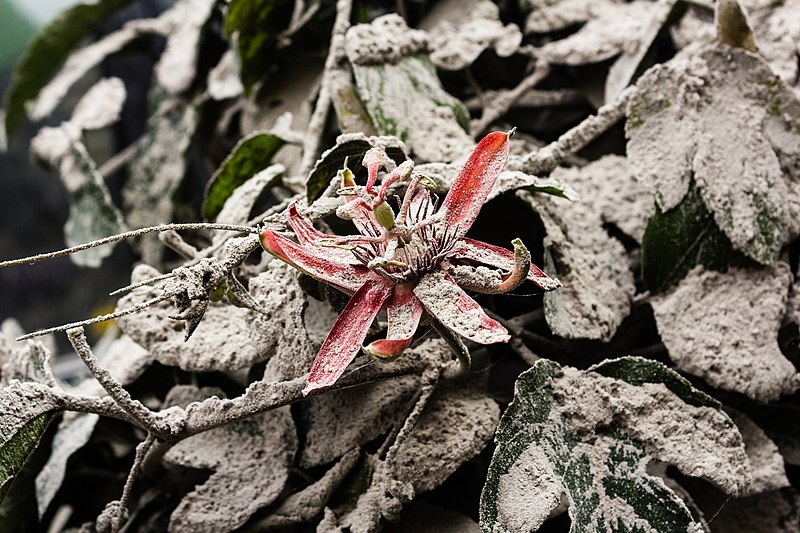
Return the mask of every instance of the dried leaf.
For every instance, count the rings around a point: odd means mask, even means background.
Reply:
[[[36,97],[72,49],[94,29],[96,24],[127,4],[131,0],[108,0],[101,2],[85,0],[62,12],[37,34],[29,44],[24,54],[16,64],[10,85],[5,91],[3,105],[5,113],[3,118],[4,136],[12,137],[24,119],[26,103]]]
[[[306,182],[307,198],[309,205],[320,196],[347,161],[348,167],[357,175],[362,173],[365,168],[362,164],[363,155],[371,148],[376,147],[383,148],[389,156],[396,164],[400,164],[408,158],[406,146],[395,137],[369,137],[361,133],[342,134],[337,138],[336,145],[323,153],[312,170]]]
[[[426,55],[427,42],[424,32],[410,29],[398,14],[378,17],[372,23],[352,26],[346,35],[346,50],[353,69],[359,93],[379,134],[396,136],[406,143],[419,159],[427,161],[451,161],[468,153],[474,144],[467,132],[469,125],[469,115],[462,103],[444,91],[436,75],[435,69]]]
[[[198,111],[196,106],[174,98],[165,98],[161,89],[155,89],[156,111],[148,120],[145,133],[137,142],[137,146],[130,168],[130,175],[123,190],[123,203],[126,209],[127,221],[130,227],[137,228],[167,223],[172,221],[173,197],[186,173],[186,156],[197,125]],[[142,239],[141,244],[144,261],[151,264],[159,264],[163,248],[157,237],[149,236]]]
[[[446,70],[461,70],[471,65],[485,49],[493,48],[499,57],[509,57],[517,51],[522,41],[522,34],[516,24],[504,25],[500,19],[499,7],[489,0],[472,0],[468,2],[461,0],[449,0],[436,4],[421,23],[421,28],[429,32],[431,60],[436,67]]]
[[[210,469],[214,472],[207,480],[185,496],[170,517],[169,532],[174,533],[204,531],[227,532],[242,526],[253,513],[276,500],[284,488],[297,448],[297,436],[289,408],[282,407],[208,431],[180,442],[167,452],[165,460],[174,464],[196,468]],[[189,386],[177,386],[166,400],[168,404],[185,403],[202,400],[211,395],[222,395],[221,391],[210,389],[199,389]],[[182,402],[176,402],[178,396]]]
[[[655,191],[658,204],[664,212],[678,205],[688,191],[691,175],[695,179],[703,201],[712,213],[717,224],[738,250],[762,264],[773,263],[787,236],[788,226],[787,187],[773,138],[766,130],[776,128],[799,143],[800,137],[794,126],[800,117],[800,106],[789,104],[795,98],[760,57],[743,50],[714,44],[684,51],[668,63],[652,69],[639,80],[637,93],[629,104],[626,128],[628,137],[628,154],[637,176]]]
[[[750,476],[741,436],[733,423],[711,399],[695,391],[688,382],[659,363],[638,358],[607,361],[583,372],[542,359],[517,379],[514,400],[502,418],[496,436],[497,445],[481,500],[481,524],[484,531],[528,532],[537,529],[561,501],[562,492],[567,494],[573,531],[601,531],[617,529],[652,531],[703,531],[681,499],[660,480],[645,471],[652,459],[674,464],[687,475],[705,477],[729,492],[737,493],[749,484]],[[630,383],[618,363],[636,369]],[[605,365],[611,365],[614,378],[603,375]]]
[[[678,368],[701,377],[714,386],[722,389],[735,391],[759,401],[776,400],[783,394],[790,394],[800,387],[800,378],[793,366],[782,354],[777,342],[778,332],[786,308],[791,275],[787,266],[780,263],[773,267],[756,270],[732,269],[726,274],[695,268],[669,293],[654,299],[653,307],[660,334]]]
[[[544,294],[544,305],[547,322],[553,333],[568,338],[580,338],[609,340],[630,310],[630,301],[635,291],[634,281],[623,246],[604,231],[600,217],[588,207],[550,196],[535,196],[521,191],[518,196],[529,204],[541,216],[547,235],[544,241],[546,249],[544,270],[556,276],[562,282],[563,288]]]
[[[117,122],[119,119],[126,96],[125,86],[119,78],[112,77],[102,79],[93,85],[81,99],[73,112],[70,122],[81,130],[101,129]]]
[[[218,215],[235,190],[250,179],[257,173],[268,168],[274,155],[285,143],[284,139],[273,133],[261,131],[249,134],[240,140],[212,176],[207,185],[202,209],[204,216],[207,220],[214,220]],[[273,172],[272,176],[276,181],[281,175]]]
[[[170,95],[176,96],[186,91],[190,86],[195,76],[203,28],[208,20],[216,4],[216,0],[179,0],[175,6],[176,14],[183,15],[176,18],[178,22],[173,30],[169,32],[165,49],[155,69],[159,85],[165,89]]]

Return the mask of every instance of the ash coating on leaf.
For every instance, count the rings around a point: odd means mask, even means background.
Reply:
[[[379,17],[369,24],[361,24],[351,27],[346,34],[346,50],[353,69],[359,95],[379,134],[398,136],[419,159],[426,161],[450,161],[468,154],[475,144],[466,131],[469,126],[469,115],[462,103],[444,91],[437,76],[435,68],[426,54],[427,38],[424,32],[410,29],[399,15],[392,14]]]
[[[250,310],[221,303],[210,303],[202,322],[190,338],[184,341],[184,322],[170,318],[178,313],[171,301],[162,301],[137,313],[117,318],[117,325],[139,345],[151,352],[156,361],[169,366],[176,366],[184,370],[202,372],[245,368],[264,360],[267,356],[258,351],[249,334]],[[158,288],[143,286],[132,291],[118,301],[117,310],[123,309],[151,299],[161,294]],[[132,277],[133,283],[139,276],[152,277],[160,274],[151,267],[139,265],[135,268]]]
[[[483,51],[492,48],[501,57],[508,57],[517,52],[522,40],[522,34],[516,24],[505,25],[501,22],[498,6],[489,0],[450,0],[437,3],[420,24],[421,28],[427,31],[431,50],[431,61],[439,68],[446,70],[459,70],[469,67]]]
[[[160,85],[172,95],[177,95],[187,90],[190,86],[195,76],[200,45],[203,29],[216,5],[216,0],[179,0],[175,6],[175,15],[178,22],[173,30],[169,32],[165,49],[155,68],[155,73]]]
[[[582,206],[598,214],[603,223],[614,224],[626,234],[641,242],[648,219],[654,211],[653,194],[636,177],[627,158],[619,155],[606,155],[582,167],[557,167],[549,177],[570,185],[575,191]]]
[[[745,447],[745,451],[750,462],[753,479],[751,483],[747,488],[745,494],[752,495],[777,490],[790,486],[784,466],[784,460],[777,446],[758,425],[745,415],[741,413],[734,412],[729,414],[740,431]]]
[[[701,531],[681,499],[659,479],[649,474],[645,468],[653,458],[675,465],[686,475],[704,477],[730,492],[741,492],[750,482],[750,470],[741,437],[732,421],[716,407],[694,404],[699,391],[675,389],[674,382],[679,376],[658,363],[639,358],[611,361],[627,363],[628,371],[618,379],[600,375],[606,362],[586,371],[560,366],[551,361],[540,360],[517,380],[514,400],[504,415],[496,434],[497,445],[481,500],[481,524],[485,531],[504,532],[527,532],[537,529],[558,505],[563,491],[569,500],[572,528],[576,531],[602,531],[622,527],[643,531]],[[532,502],[531,493],[544,496]],[[655,364],[664,371],[652,372]]]
[[[126,89],[121,79],[114,77],[102,79],[93,85],[77,104],[69,121],[81,130],[100,129],[115,123],[120,119],[121,110],[126,98]]]
[[[672,359],[680,369],[703,378],[710,384],[721,389],[739,392],[755,400],[764,402],[777,399],[784,394],[790,394],[800,387],[800,379],[793,365],[781,353],[777,340],[779,328],[787,307],[788,291],[791,275],[788,266],[780,262],[774,267],[755,270],[732,269],[727,273],[708,271],[696,266],[670,293],[654,298],[653,308],[660,335]]]
[[[744,50],[713,44],[688,47],[669,62],[650,69],[637,84],[638,90],[629,104],[627,114],[628,155],[637,176],[654,190],[660,207],[665,211],[679,204],[685,195],[693,175],[704,202],[713,214],[716,222],[737,249],[762,264],[772,264],[788,235],[789,198],[786,181],[792,174],[785,176],[774,137],[768,130],[776,128],[768,123],[778,120],[786,135],[794,136],[794,143],[800,141],[795,125],[800,116],[799,107],[790,104],[797,99],[771,71],[763,58]]]
[[[167,462],[189,467],[210,469],[215,471],[207,480],[185,496],[170,517],[169,532],[174,533],[205,531],[225,532],[234,530],[244,524],[253,513],[275,501],[283,490],[298,446],[296,432],[289,408],[286,406],[214,429],[181,441],[167,452],[164,458]],[[180,405],[184,407],[190,402],[223,395],[218,389],[187,386],[175,386],[165,401],[165,406]]]
[[[375,439],[400,423],[406,407],[412,399],[419,385],[419,379],[414,376],[405,376],[399,378],[371,384],[356,388],[330,392],[328,394],[309,397],[301,406],[302,425],[305,429],[305,441],[299,456],[300,465],[306,468],[329,463],[347,452]]]
[[[630,301],[635,291],[633,275],[630,270],[628,257],[621,243],[609,236],[603,228],[600,216],[587,204],[580,202],[570,202],[561,198],[518,192],[518,196],[532,207],[542,219],[547,234],[544,240],[546,249],[544,270],[557,277],[562,282],[563,288],[544,294],[545,315],[548,325],[555,334],[564,337],[609,340],[630,310]]]
[[[316,350],[307,332],[304,320],[306,309],[306,297],[299,283],[297,270],[280,260],[271,260],[266,271],[249,280],[249,292],[267,314],[249,311],[246,324],[251,342],[255,347],[259,360],[271,360],[268,369],[271,379],[276,380],[292,379],[307,373],[313,360]]]

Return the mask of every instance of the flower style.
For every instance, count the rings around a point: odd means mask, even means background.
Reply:
[[[512,132],[493,132],[480,141],[459,173],[441,204],[429,191],[431,180],[413,172],[413,161],[407,160],[384,177],[379,189],[375,190],[378,171],[386,162],[386,153],[379,149],[368,150],[363,160],[368,172],[367,186],[357,186],[350,171],[345,168],[340,174],[346,203],[337,210],[337,216],[352,220],[360,235],[339,236],[322,233],[300,215],[295,205],[289,206],[287,222],[296,235],[298,243],[265,227],[260,234],[261,244],[269,253],[311,276],[353,295],[333,326],[315,359],[303,394],[332,386],[360,350],[376,357],[389,359],[399,356],[411,343],[424,312],[450,330],[470,340],[484,344],[507,342],[510,337],[502,325],[488,316],[462,288],[482,293],[501,293],[514,289],[527,279],[548,292],[561,286],[558,280],[549,277],[531,262],[529,252],[518,238],[513,241],[513,251],[465,237],[508,159],[508,140]],[[388,312],[388,335],[362,348],[369,327],[382,308]],[[411,179],[397,213],[386,202],[386,192],[391,183]]]

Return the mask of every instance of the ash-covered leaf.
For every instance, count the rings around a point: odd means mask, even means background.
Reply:
[[[207,83],[209,96],[216,100],[224,100],[237,97],[245,90],[241,82],[239,61],[235,51],[231,49],[225,52],[215,67],[209,72]]]
[[[770,129],[781,129],[784,137],[790,136],[796,145],[800,140],[795,124],[800,117],[799,107],[788,104],[796,98],[771,71],[763,59],[745,50],[712,44],[685,50],[669,62],[651,69],[637,83],[638,91],[629,104],[626,130],[628,138],[628,154],[637,176],[655,191],[659,207],[666,212],[678,205],[686,194],[693,176],[703,201],[713,215],[715,221],[736,248],[762,265],[774,262],[788,235],[788,191],[784,173],[793,171],[782,167]]]
[[[757,267],[757,263],[733,248],[732,244],[715,222],[696,189],[692,188],[675,208],[665,211],[656,205],[655,212],[648,221],[642,240],[642,273],[644,281],[649,290],[654,293],[664,292],[684,278],[690,270],[699,265],[711,270],[726,271],[730,266]]]
[[[210,477],[185,496],[170,517],[169,532],[174,533],[205,531],[225,532],[234,530],[243,525],[253,513],[275,501],[283,490],[297,449],[297,437],[295,427],[288,407],[282,407],[205,432],[182,441],[169,450],[165,456],[167,462],[193,468],[209,469],[213,471]],[[191,386],[176,386],[165,401],[169,405],[185,405],[192,401],[200,401],[212,395],[223,396],[221,391],[208,388],[198,389]]]
[[[756,35],[759,52],[769,63],[771,68],[785,83],[797,86],[798,76],[798,58],[800,43],[800,0],[784,0],[783,2],[775,3],[767,8],[752,12],[750,19]]]
[[[216,223],[239,225],[245,225],[250,218],[250,213],[255,203],[264,190],[269,188],[277,183],[285,173],[285,168],[281,165],[272,165],[257,173],[235,189],[225,202],[222,208],[216,216]],[[220,242],[236,234],[232,232],[216,232],[213,238],[215,242]]]
[[[362,164],[363,155],[371,148],[376,147],[383,148],[387,154],[397,165],[408,159],[406,146],[399,139],[389,136],[381,136],[377,137],[367,136],[362,133],[341,134],[337,139],[336,145],[324,152],[316,163],[306,181],[307,197],[309,204],[318,198],[326,189],[331,181],[343,167],[346,159],[349,168],[356,174],[360,174],[365,168]]]
[[[598,215],[604,224],[613,224],[626,234],[641,243],[647,222],[654,209],[653,194],[637,180],[626,157],[610,154],[581,167],[557,167],[548,178],[567,184],[576,192],[576,199],[585,207]]]
[[[234,37],[241,66],[241,78],[247,93],[250,93],[253,84],[263,79],[275,62],[275,50],[280,32],[288,27],[291,15],[293,2],[289,0],[232,0],[228,5],[225,21],[225,33]]]
[[[50,365],[50,352],[41,342],[32,340],[19,343],[6,339],[3,334],[0,343],[0,386],[6,385],[13,380],[30,381],[50,385],[56,384]]]
[[[48,75],[49,81],[41,89],[29,110],[30,117],[35,120],[40,120],[50,115],[63,100],[73,86],[89,72],[98,66],[109,56],[121,51],[141,37],[166,35],[175,25],[174,9],[163,13],[160,17],[152,19],[136,19],[128,22],[120,29],[72,53],[55,76]]]
[[[36,496],[38,512],[40,519],[44,516],[62,484],[66,471],[68,460],[73,454],[87,444],[99,419],[99,415],[90,413],[66,413],[58,427],[51,446],[52,451],[48,461],[36,477]]]
[[[130,227],[137,228],[172,222],[173,197],[184,177],[187,162],[186,157],[197,125],[198,110],[195,105],[176,98],[165,97],[162,89],[157,88],[152,92],[157,103],[155,113],[148,119],[145,133],[137,142],[137,147],[130,166],[130,175],[123,190],[123,202],[126,212],[126,219]],[[145,262],[158,265],[163,249],[161,243],[153,236],[146,236],[141,240],[142,254]]]
[[[83,143],[79,140],[80,134],[72,124],[66,123],[60,128],[44,127],[32,141],[31,149],[34,153],[57,171],[70,199],[69,215],[64,227],[65,241],[67,246],[73,246],[126,231],[122,215],[118,208],[114,205],[106,185],[95,164]],[[70,255],[71,260],[78,265],[97,268],[105,258],[113,251],[113,244],[87,250]]]
[[[175,27],[168,35],[166,46],[155,68],[155,72],[159,85],[172,95],[178,95],[186,91],[194,80],[203,28],[208,20],[216,4],[216,0],[179,0],[176,5],[183,15],[178,21]]]
[[[561,178],[552,174],[545,179],[515,170],[504,170],[499,175],[486,201],[488,201],[506,192],[522,189],[537,193],[549,194],[573,201],[579,200],[579,195],[567,180],[562,182]],[[446,189],[458,173],[458,166],[453,166],[448,169],[446,177],[439,175],[441,183],[448,183]],[[422,168],[428,165],[420,165],[418,171],[423,172]]]
[[[421,28],[428,31],[431,51],[430,58],[436,67],[446,70],[459,70],[469,67],[485,49],[493,48],[499,57],[509,57],[517,51],[522,41],[522,34],[516,24],[505,25],[501,22],[498,6],[489,0],[450,0],[436,4],[421,23]]]
[[[11,138],[24,119],[26,103],[36,97],[71,51],[94,29],[95,25],[130,2],[130,0],[107,0],[100,2],[92,0],[84,0],[62,12],[37,33],[17,63],[9,86],[5,91],[3,103],[5,136]]]
[[[358,461],[360,454],[358,450],[354,449],[347,453],[318,480],[300,491],[290,496],[266,517],[258,522],[259,527],[266,531],[304,522],[309,522],[324,509],[325,505],[339,486],[349,474]]]
[[[484,531],[503,532],[535,531],[559,504],[563,493],[567,495],[573,531],[639,530],[644,531],[702,531],[683,501],[658,478],[647,473],[646,467],[654,459],[673,464],[686,475],[707,478],[728,492],[738,493],[749,484],[750,475],[741,437],[732,421],[717,407],[687,404],[650,370],[636,371],[631,383],[602,375],[604,362],[584,372],[542,359],[517,379],[514,400],[502,418],[496,434],[497,445],[481,500],[481,525]],[[648,368],[659,363],[637,358],[624,358],[632,366],[643,365]],[[683,379],[665,369],[671,376],[664,380],[673,385]],[[649,375],[652,381],[642,382],[642,375]]]
[[[778,333],[786,308],[791,274],[786,264],[779,263],[773,267],[758,269],[731,269],[726,273],[704,271],[702,267],[696,267],[672,291],[653,300],[653,307],[660,335],[672,359],[680,369],[703,378],[714,387],[738,392],[758,401],[777,400],[782,394],[790,394],[800,387],[800,377],[792,364],[781,353],[778,343]]]
[[[427,55],[427,37],[424,32],[410,29],[400,15],[392,14],[377,18],[371,23],[352,26],[346,35],[346,47],[348,58],[352,65],[359,94],[379,134],[399,137],[419,159],[427,161],[451,161],[468,153],[474,144],[467,131],[469,127],[469,114],[461,102],[445,92]]]
[[[0,389],[0,502],[5,498],[15,478],[37,446],[54,415],[60,408],[47,388],[40,384],[26,381],[13,380]]]
[[[81,99],[73,112],[70,122],[82,130],[100,129],[115,123],[119,120],[121,111],[126,97],[125,87],[121,79],[114,77],[103,79],[94,84]]]
[[[440,485],[463,464],[478,454],[492,437],[500,417],[500,411],[496,402],[486,394],[486,376],[472,376],[444,384],[437,389],[408,437],[397,450],[395,463],[391,466],[395,479],[413,486],[415,496],[432,490]],[[447,350],[443,342],[438,341],[438,346],[431,344],[443,352]]]
[[[776,444],[769,438],[765,432],[748,417],[741,413],[731,413],[731,417],[739,429],[745,446],[745,451],[750,462],[753,479],[751,484],[747,487],[746,494],[759,494],[784,488],[790,486],[784,466],[784,460]]]
[[[402,417],[408,409],[409,404],[419,386],[417,377],[409,376],[371,384],[353,389],[346,389],[308,398],[302,405],[302,418],[306,431],[305,446],[301,449],[299,457],[300,465],[306,468],[329,463],[350,450],[365,444],[388,432],[402,422]]]
[[[99,419],[98,415],[90,413],[66,413],[63,418],[53,438],[50,456],[36,478],[36,496],[38,512],[40,518],[44,515],[59,490],[64,479],[68,462],[74,453],[83,447],[89,440]],[[106,351],[98,356],[101,363],[121,385],[126,386],[134,382],[152,364],[153,356],[127,336],[122,336],[112,342]],[[99,396],[107,395],[105,390],[94,378],[89,378],[79,384],[70,392]]]
[[[609,236],[603,228],[600,216],[579,202],[570,202],[564,199],[521,192],[517,194],[536,211],[543,221],[546,235],[544,242],[546,249],[544,269],[559,279],[563,286],[559,290],[546,293],[544,297],[545,316],[549,327],[557,335],[568,338],[579,338],[609,340],[630,310],[630,301],[635,291],[633,276],[630,270],[627,255],[622,244]]]
[[[173,318],[176,314],[175,306],[170,301],[163,301],[137,313],[120,317],[116,324],[139,345],[152,353],[155,360],[165,365],[176,366],[188,371],[207,372],[245,368],[266,359],[269,355],[259,353],[249,334],[250,310],[220,303],[212,303],[208,305],[203,323],[187,341],[182,321]],[[132,291],[118,301],[117,308],[122,309],[149,300],[162,293],[159,289],[145,286]],[[140,277],[143,266],[135,269],[132,278]],[[159,275],[155,269],[147,268],[148,274]]]
[[[416,532],[439,533],[481,533],[480,526],[472,519],[450,509],[433,505],[419,501],[413,501],[404,509],[399,521],[386,524],[382,531],[386,533],[403,533]]]
[[[212,176],[207,185],[202,209],[204,217],[208,220],[214,220],[218,215],[235,190],[259,172],[269,167],[276,152],[285,144],[285,140],[276,134],[265,131],[259,131],[249,134],[240,140]],[[272,178],[277,179],[281,175],[273,173]]]
[[[292,266],[277,260],[269,262],[268,269],[249,281],[249,292],[264,312],[250,312],[246,322],[250,338],[261,360],[271,359],[266,373],[272,380],[284,380],[296,378],[308,372],[316,352],[305,326],[304,315],[307,305],[305,295],[298,281],[298,273]]]

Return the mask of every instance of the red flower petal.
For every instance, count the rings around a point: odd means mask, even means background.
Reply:
[[[346,292],[352,293],[357,291],[366,281],[377,278],[366,266],[346,264],[338,261],[333,254],[328,253],[328,249],[320,247],[313,250],[308,249],[281,235],[264,227],[260,234],[260,241],[263,248],[274,256],[317,279],[330,284]]]
[[[305,218],[298,211],[295,203],[289,206],[287,218],[287,222],[295,233],[300,244],[307,248],[312,248],[321,247],[325,249],[321,253],[341,263],[356,265],[362,264],[350,251],[339,248],[327,246],[323,246],[319,243],[324,239],[329,240],[336,238],[336,236],[327,234],[318,230]]]
[[[450,227],[458,225],[458,236],[464,236],[473,223],[496,181],[508,158],[510,133],[500,132],[493,132],[484,137],[475,148],[455,179],[442,205],[445,226]]]
[[[392,293],[394,284],[381,279],[370,279],[353,295],[333,326],[315,359],[303,391],[304,395],[333,385],[358,353],[370,326],[383,305]]]
[[[365,347],[364,351],[376,357],[392,359],[400,355],[411,343],[420,321],[423,310],[422,304],[414,294],[412,285],[396,285],[393,292],[386,305],[388,317],[388,325],[387,338],[376,341]]]
[[[464,259],[508,271],[513,270],[515,262],[513,252],[504,248],[473,239],[465,238],[461,241],[462,246],[448,257],[456,259]],[[556,279],[550,277],[535,265],[531,264],[527,278],[543,290],[548,291],[561,287],[561,283]]]
[[[454,282],[450,276],[441,271],[434,271],[423,276],[414,290],[414,294],[420,299],[425,309],[445,326],[462,336],[479,343],[486,344],[509,341],[510,337],[507,331],[502,325],[485,314],[481,306],[470,297]]]

